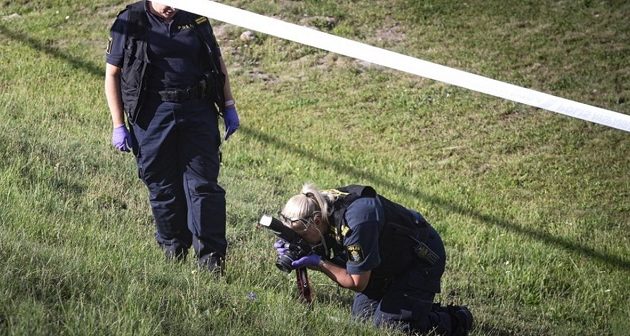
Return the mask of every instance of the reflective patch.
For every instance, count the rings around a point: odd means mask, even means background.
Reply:
[[[343,237],[339,231],[339,229],[335,226],[331,228],[332,235],[336,241],[340,244],[342,244],[343,240]]]
[[[110,55],[109,54],[111,53],[113,41],[111,37],[109,37],[107,44],[106,50],[106,54]]]
[[[193,27],[193,25],[192,24],[189,24],[185,25],[181,25],[176,28],[180,31],[183,30],[192,29]]]
[[[358,244],[354,244],[356,245],[349,245],[347,248],[348,256],[350,260],[357,263],[361,262],[364,258],[362,249],[360,245]]]
[[[321,192],[327,193],[331,195],[335,198],[342,197],[349,195],[349,193],[340,191],[341,190],[333,189],[327,189],[329,190],[324,190]]]
[[[346,237],[351,231],[351,230],[347,225],[343,225],[341,229],[341,232],[342,236]]]
[[[198,17],[195,21],[198,25],[202,24],[207,21],[208,21],[207,17]]]

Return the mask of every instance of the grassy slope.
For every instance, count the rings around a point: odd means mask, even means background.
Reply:
[[[167,334],[171,333],[198,334],[301,334],[378,333],[360,325],[346,323],[350,293],[338,290],[319,274],[311,274],[318,300],[310,311],[293,300],[293,278],[275,270],[270,235],[253,228],[260,213],[274,211],[307,180],[324,187],[365,182],[395,200],[422,211],[443,234],[449,259],[440,300],[471,305],[479,323],[476,334],[618,334],[627,329],[630,207],[630,141],[627,133],[365,64],[260,34],[250,45],[238,40],[241,28],[217,24],[244,126],[225,146],[221,181],[228,191],[230,261],[227,276],[219,282],[194,271],[193,264],[165,265],[152,240],[152,223],[143,186],[135,177],[132,157],[115,153],[109,145],[109,120],[102,92],[103,50],[108,26],[122,4],[102,0],[86,5],[80,1],[4,2],[0,17],[0,160],[0,334]],[[230,4],[471,72],[629,114],[630,80],[630,6],[622,1],[591,2],[455,1],[399,1],[393,2],[307,1],[234,1]]]

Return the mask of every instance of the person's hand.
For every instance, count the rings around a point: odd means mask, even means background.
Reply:
[[[279,239],[273,245],[273,246],[276,250],[277,254],[280,255],[285,254],[288,249],[289,248],[285,247],[286,241]]]
[[[125,125],[121,125],[114,128],[112,134],[112,145],[120,151],[125,152],[130,152],[130,146],[129,148],[130,139],[130,135]]]
[[[297,260],[292,262],[291,265],[294,269],[305,267],[318,267],[321,261],[321,257],[318,255],[313,253],[313,254],[308,255]]]
[[[224,140],[228,141],[228,138],[240,127],[240,123],[237,111],[235,105],[230,105],[225,108],[223,115],[225,126],[225,136]]]

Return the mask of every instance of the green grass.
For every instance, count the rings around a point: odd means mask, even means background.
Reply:
[[[440,301],[467,304],[476,316],[477,328],[472,335],[622,335],[630,326],[627,317],[630,306],[630,137],[628,133],[386,69],[370,67],[350,59],[260,34],[252,44],[238,40],[243,28],[216,23],[243,126],[223,148],[224,158],[220,181],[227,191],[229,256],[227,275],[218,280],[196,271],[193,259],[181,264],[164,263],[153,239],[153,225],[144,185],[137,179],[133,157],[115,152],[110,143],[110,120],[103,93],[104,51],[109,26],[124,2],[100,0],[88,4],[78,1],[4,1],[0,11],[0,313],[0,335],[100,334],[105,335],[208,335],[397,334],[348,321],[351,292],[340,290],[319,273],[310,273],[317,300],[310,309],[296,301],[293,276],[281,273],[274,267],[273,236],[254,227],[261,213],[273,213],[307,181],[327,188],[350,183],[367,183],[393,200],[422,211],[443,236],[449,256]],[[402,53],[630,115],[630,4],[626,1],[275,1],[225,1],[226,3]]]

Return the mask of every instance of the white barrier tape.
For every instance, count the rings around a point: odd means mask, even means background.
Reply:
[[[205,0],[158,0],[157,2],[231,24],[343,55],[398,70],[502,98],[618,129],[630,132],[630,115],[623,114],[570,100],[503,82],[415,58],[301,26],[214,2]]]

